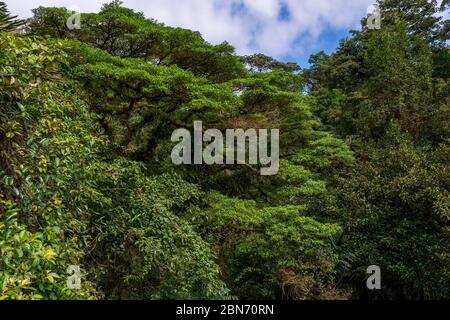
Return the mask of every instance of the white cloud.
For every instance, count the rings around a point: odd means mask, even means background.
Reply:
[[[279,57],[303,52],[310,45],[314,46],[320,35],[329,28],[346,30],[353,28],[366,13],[367,7],[376,0],[227,0],[124,0],[125,6],[144,12],[147,17],[154,18],[168,25],[192,29],[201,32],[205,39],[212,43],[219,43],[225,40],[235,46],[239,54],[247,54],[255,52],[260,52]],[[31,9],[40,6],[77,6],[84,12],[97,12],[105,0],[5,0],[12,13],[25,17],[31,17]],[[280,14],[283,7],[288,16],[281,19]]]
[[[243,2],[247,8],[248,8],[256,13],[263,15],[263,17],[272,18],[270,19],[277,18],[281,6],[281,2],[277,0],[243,0]]]

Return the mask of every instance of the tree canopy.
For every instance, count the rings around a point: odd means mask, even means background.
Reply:
[[[67,8],[35,8],[26,35],[10,34],[20,23],[0,4],[0,219],[0,299],[365,299],[448,299],[450,295],[450,127],[450,79],[449,22],[438,14],[450,5],[449,1],[381,0],[382,29],[361,28],[342,41],[334,54],[317,53],[311,57],[308,69],[261,54],[239,57],[229,43],[211,45],[198,32],[166,26],[126,7],[118,0],[103,5],[99,13],[81,13],[81,29],[70,30],[65,23],[72,13]],[[173,130],[192,127],[194,121],[201,121],[205,129],[280,129],[280,171],[275,176],[260,176],[261,163],[245,165],[174,165],[171,160]],[[370,292],[364,285],[369,265],[380,265],[383,273],[383,289]],[[82,270],[82,290],[67,289],[67,266],[78,265]]]

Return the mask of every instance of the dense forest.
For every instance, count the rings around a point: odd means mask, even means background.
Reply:
[[[4,3],[0,2],[0,299],[421,299],[450,299],[450,48],[450,21],[442,18],[450,6],[450,1],[424,0],[380,0],[382,29],[368,29],[363,17],[360,30],[354,30],[331,55],[321,52],[311,56],[308,69],[263,55],[239,56],[228,42],[212,46],[197,32],[167,26],[124,6],[117,0],[103,5],[101,12],[81,14],[81,29],[69,28],[66,22],[73,13],[65,8],[38,7],[29,20],[21,21],[9,13]],[[179,128],[192,128],[195,120],[202,120],[204,128],[275,128],[280,130],[280,170],[276,176],[260,176],[259,165],[176,165],[171,162],[172,132]],[[367,267],[377,264],[382,272],[382,290],[367,290]],[[67,288],[67,269],[71,264],[81,267],[81,290]]]

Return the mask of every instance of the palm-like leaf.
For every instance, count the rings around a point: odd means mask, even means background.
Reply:
[[[25,23],[23,20],[17,19],[17,16],[11,16],[9,12],[5,3],[4,2],[0,2],[0,31],[10,31],[14,30],[19,27]]]

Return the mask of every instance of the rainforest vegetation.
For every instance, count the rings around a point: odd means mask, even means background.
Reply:
[[[450,21],[442,18],[450,1],[422,0],[381,0],[382,29],[368,30],[363,17],[360,29],[352,32],[330,56],[322,52],[312,55],[308,69],[263,55],[239,56],[228,42],[212,46],[198,32],[167,26],[125,7],[117,0],[103,5],[99,13],[81,13],[81,29],[70,30],[65,22],[74,13],[64,8],[37,7],[32,18],[24,22],[12,16],[0,1],[0,299],[450,299],[450,49]],[[192,127],[195,120],[202,121],[205,128],[280,129],[280,170],[276,176],[260,176],[258,165],[173,165],[171,159],[173,130]],[[382,290],[367,290],[367,267],[378,264],[382,272]],[[81,266],[81,290],[68,289],[66,269],[71,265]]]

